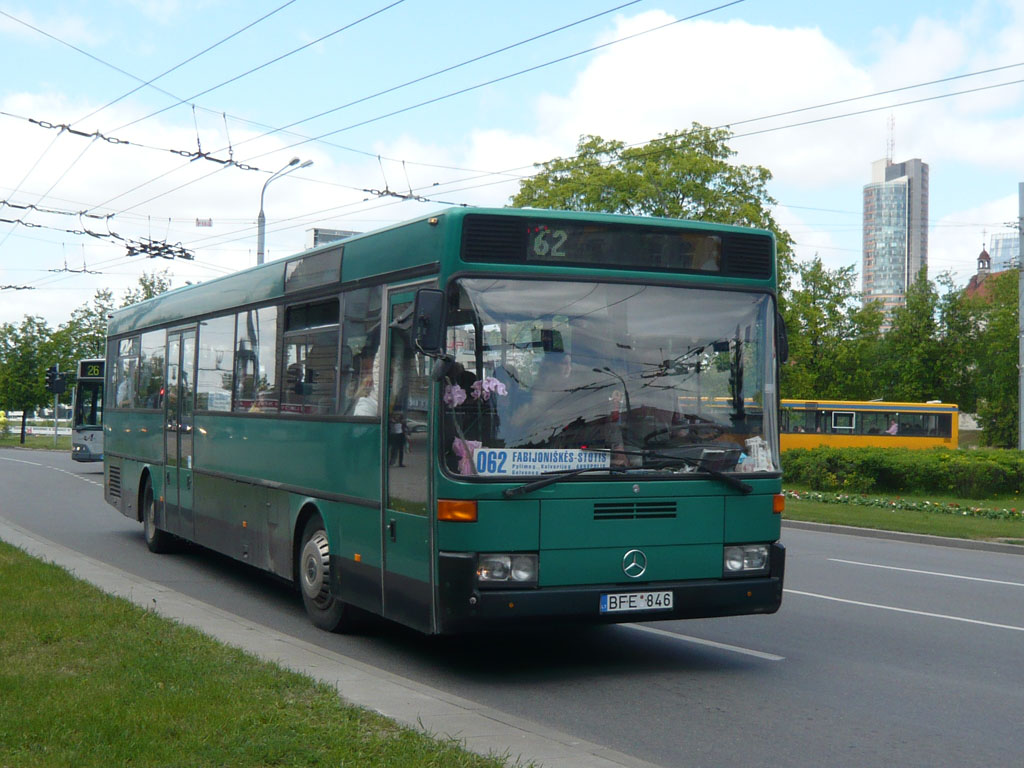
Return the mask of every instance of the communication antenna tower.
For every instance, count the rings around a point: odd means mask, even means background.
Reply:
[[[894,137],[895,121],[895,117],[891,114],[888,119],[888,131],[886,149],[886,162],[887,166],[892,165],[894,161],[894,151],[895,141]]]

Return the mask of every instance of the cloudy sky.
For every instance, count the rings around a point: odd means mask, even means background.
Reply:
[[[169,270],[175,285],[209,279],[256,263],[259,196],[269,176],[296,157],[313,164],[274,181],[265,191],[268,260],[301,251],[313,226],[367,231],[453,204],[503,206],[535,163],[571,154],[581,133],[639,143],[695,123],[730,127],[737,161],[769,168],[778,221],[796,238],[799,258],[821,257],[830,267],[861,264],[861,190],[892,139],[896,161],[919,157],[930,165],[930,274],[951,270],[961,284],[973,273],[980,246],[1018,217],[1018,183],[1024,180],[1024,0],[862,0],[858,4],[795,0],[516,0],[62,0],[0,0],[0,286],[32,287],[0,291],[0,323],[35,313],[56,326],[104,286],[120,295],[144,271]],[[129,255],[131,243],[161,241],[194,255],[193,261]],[[425,198],[418,203],[381,192]]]

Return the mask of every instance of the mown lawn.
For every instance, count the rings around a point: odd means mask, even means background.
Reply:
[[[5,435],[0,434],[0,447],[7,448],[20,448],[54,450],[54,438],[52,432],[47,435],[27,435],[25,444],[20,443],[20,431],[14,431]],[[71,435],[58,435],[56,450],[71,452]]]
[[[104,593],[55,566],[31,558],[23,552],[0,541],[0,766],[23,768],[42,766],[294,766],[384,766],[497,768],[505,763],[464,751],[455,743],[432,739],[365,710],[345,705],[333,688],[232,649],[200,633]]]
[[[978,540],[1005,541],[1024,544],[1024,519],[1018,514],[1023,508],[1018,496],[981,499],[964,499],[946,495],[902,495],[898,497],[888,497],[878,494],[850,494],[872,504],[828,503],[813,500],[813,494],[806,489],[786,486],[787,493],[794,491],[805,498],[796,499],[787,494],[785,515],[787,519]],[[933,509],[901,509],[900,506],[922,506],[926,501]],[[1010,514],[1007,518],[994,518],[983,516],[990,512],[998,515],[1005,511]]]

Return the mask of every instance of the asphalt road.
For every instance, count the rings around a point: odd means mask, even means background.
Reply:
[[[76,464],[62,453],[0,450],[0,517],[74,550],[281,631],[371,665],[664,766],[776,765],[781,766],[978,766],[1020,764],[1024,746],[1024,556],[787,529],[787,587],[782,609],[777,615],[591,628],[554,628],[539,632],[433,639],[381,622],[360,636],[331,636],[308,625],[298,597],[286,585],[199,548],[160,557],[147,552],[140,527],[103,503],[101,467]]]

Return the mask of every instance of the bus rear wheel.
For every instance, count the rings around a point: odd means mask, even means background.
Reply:
[[[150,551],[156,553],[166,553],[171,551],[173,545],[172,536],[166,532],[158,528],[156,524],[156,503],[151,482],[147,479],[143,494],[142,516],[143,520],[145,541]]]
[[[320,518],[314,517],[309,519],[304,528],[298,566],[298,579],[305,608],[313,624],[319,628],[332,632],[341,632],[348,628],[352,608],[331,594],[330,583],[331,562],[328,540],[324,524]]]

